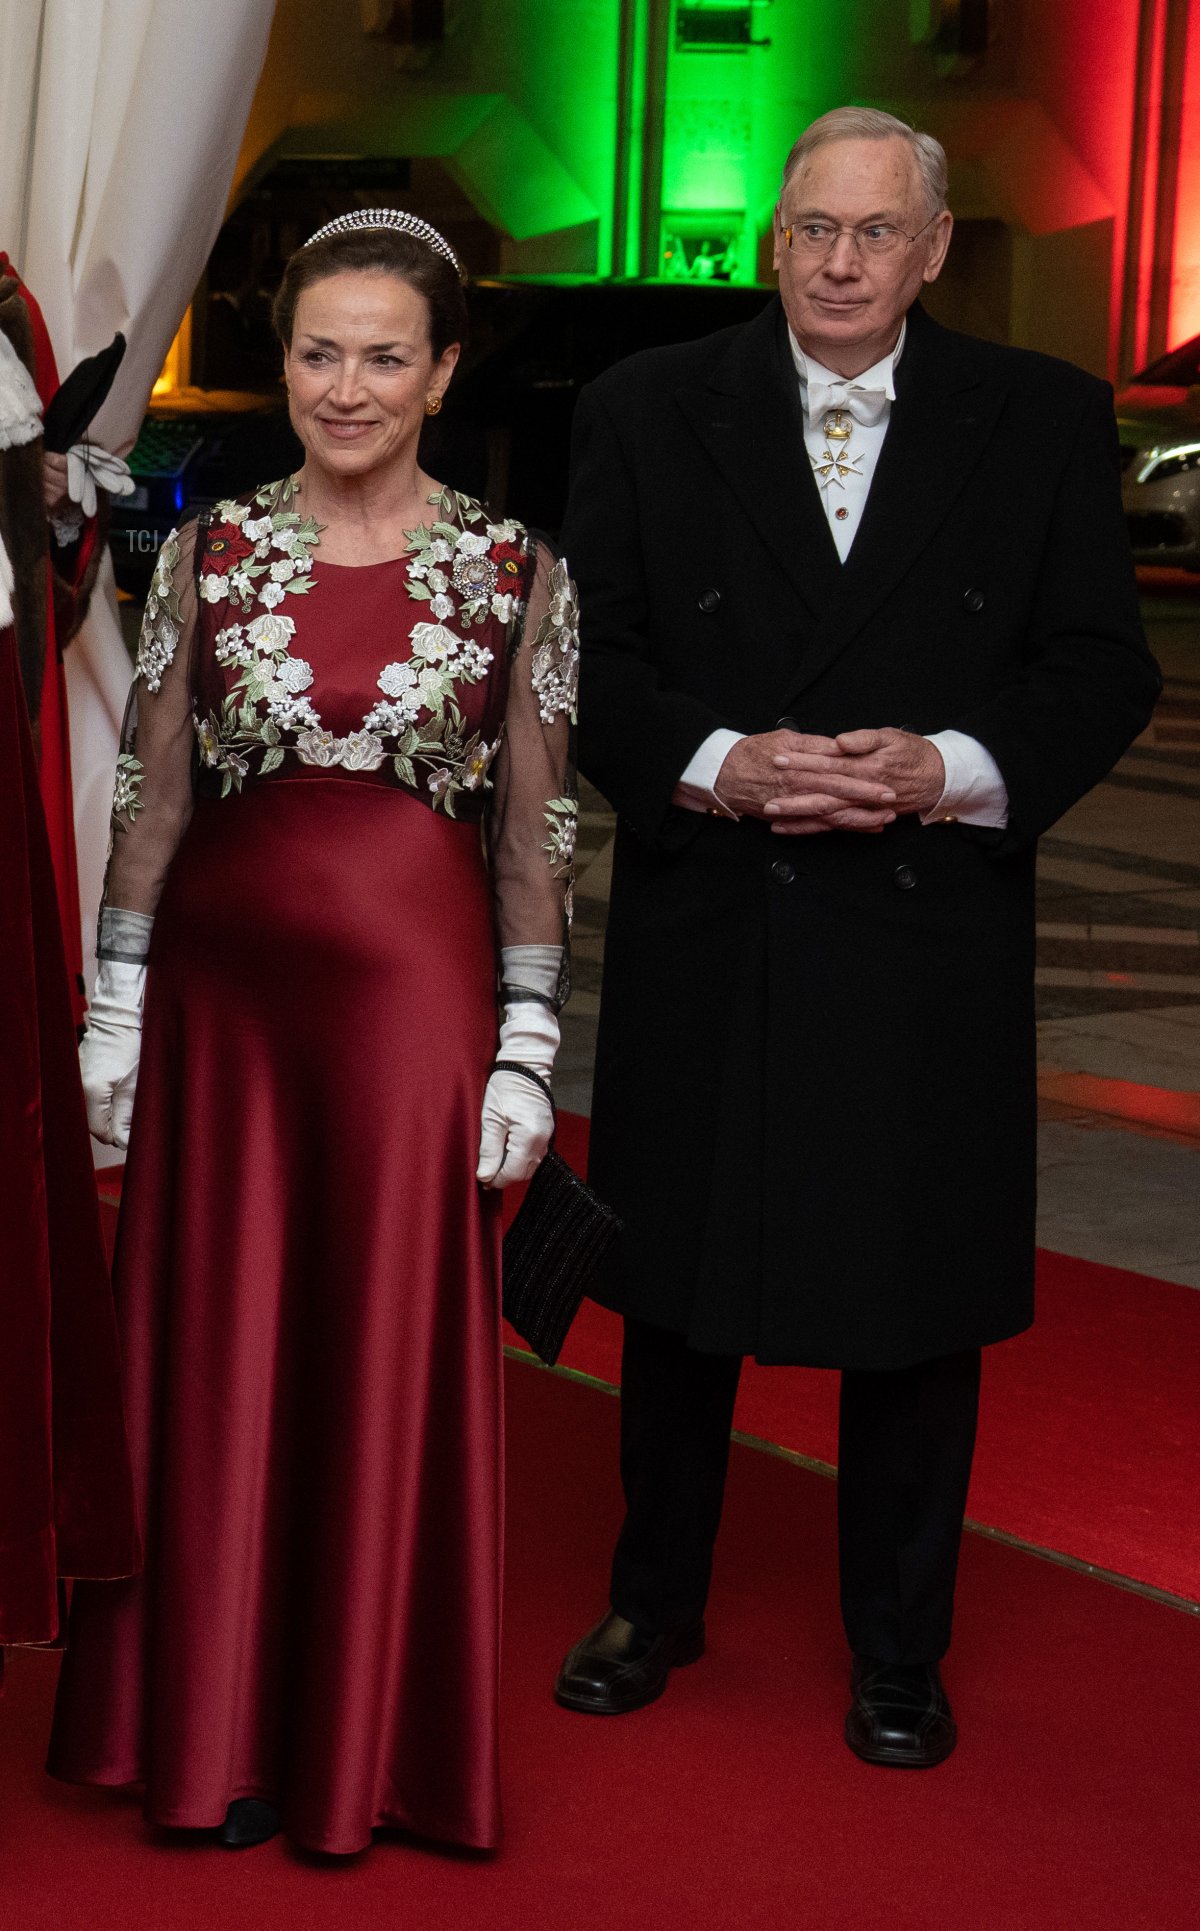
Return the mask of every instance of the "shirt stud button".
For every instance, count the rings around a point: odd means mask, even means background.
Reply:
[[[773,862],[771,868],[772,877],[780,886],[787,885],[793,882],[795,875],[794,866],[788,861],[780,859]]]
[[[848,518],[849,512],[847,507],[841,506],[836,509],[835,514],[836,520],[843,521]]]
[[[918,878],[913,867],[904,864],[897,867],[893,874],[894,883],[897,888],[905,890],[914,888]]]
[[[704,614],[712,614],[716,612],[721,601],[720,592],[715,588],[708,588],[700,596],[698,600],[699,608]]]
[[[966,591],[963,598],[963,606],[968,613],[975,614],[983,609],[985,601],[984,593],[981,588],[973,587]]]

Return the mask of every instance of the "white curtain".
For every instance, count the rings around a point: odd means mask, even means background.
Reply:
[[[114,387],[94,427],[95,439],[121,454],[133,445],[154,379],[182,318],[222,220],[249,109],[266,50],[275,0],[0,0],[0,238],[44,310],[61,376],[122,329],[129,345]],[[89,617],[67,656],[84,942],[90,969],[119,725],[131,677],[107,557]]]

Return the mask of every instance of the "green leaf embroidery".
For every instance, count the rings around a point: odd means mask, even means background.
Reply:
[[[123,816],[132,824],[143,804],[140,794],[144,776],[144,767],[133,753],[123,752],[118,755],[111,814],[114,826],[124,831],[125,826],[119,822]]]
[[[425,716],[391,737],[381,723],[365,719],[362,728],[390,758],[398,780],[415,788],[428,773],[433,807],[457,816],[455,797],[491,786],[487,772],[500,738],[489,748],[476,732],[469,737],[456,686],[477,683],[487,676],[488,661],[473,644],[474,660],[453,654],[438,661],[414,648],[409,663],[422,680],[417,696]],[[330,737],[310,705],[286,725],[262,711],[278,695],[277,672],[284,663],[300,661],[287,634],[280,642],[255,644],[256,660],[242,668],[221,701],[220,716],[195,722],[204,764],[219,771],[221,796],[242,790],[246,756],[257,751],[256,774],[267,775],[279,768],[305,731],[317,730]],[[237,526],[268,520],[272,537],[287,534],[286,549],[274,542],[268,555],[244,558],[229,575],[241,578],[237,587],[227,582],[226,600],[265,617],[260,592],[276,560],[305,561],[321,535],[321,525],[288,507],[297,493],[293,477],[256,492],[251,516],[232,504],[219,506]],[[447,489],[429,498],[438,520],[410,531],[409,588],[415,602],[428,604],[436,593],[422,576],[412,575],[413,565],[443,573],[435,582],[448,582],[453,574],[453,558],[463,529],[487,522],[485,512],[463,493]],[[489,621],[491,598],[477,594],[458,603],[452,621],[460,633]],[[275,616],[288,595],[309,595],[315,583],[309,570],[299,570],[281,584],[270,613]]]

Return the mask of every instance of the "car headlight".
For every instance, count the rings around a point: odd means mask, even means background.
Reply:
[[[1155,447],[1148,451],[1136,478],[1138,485],[1167,480],[1173,477],[1200,469],[1200,440],[1167,448]]]

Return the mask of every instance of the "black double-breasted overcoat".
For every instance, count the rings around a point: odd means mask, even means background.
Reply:
[[[595,1080],[591,1180],[626,1222],[596,1294],[611,1307],[688,1335],[694,1346],[775,1361],[882,1370],[1012,1336],[1032,1320],[1035,1187],[1034,864],[1037,837],[1104,775],[1148,720],[1160,684],[1141,627],[1119,497],[1117,444],[1109,386],[1062,362],[951,333],[912,309],[888,431],[850,558],[839,562],[808,460],[783,311],[776,299],[749,325],[619,363],[580,396],[565,544],[583,608],[579,763],[618,812]],[[673,806],[672,791],[694,752],[714,728],[767,732],[784,716],[816,734],[893,724],[922,734],[957,727],[989,749],[1007,784],[1010,818],[1005,833],[902,817],[883,833],[777,837],[761,821],[711,818]]]

